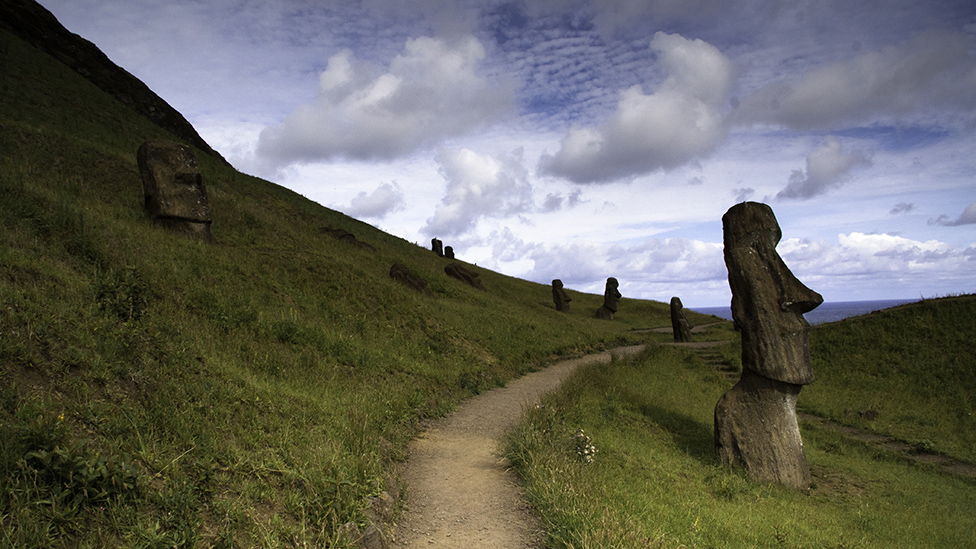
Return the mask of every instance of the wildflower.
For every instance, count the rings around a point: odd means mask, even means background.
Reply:
[[[576,431],[574,439],[575,450],[577,454],[577,457],[587,463],[590,463],[594,461],[597,450],[593,444],[591,438],[585,434],[584,430],[581,428]]]

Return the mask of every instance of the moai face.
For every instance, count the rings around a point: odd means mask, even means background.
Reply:
[[[615,313],[618,309],[618,305],[621,295],[618,290],[618,282],[615,278],[611,277],[607,279],[604,298],[604,306]]]
[[[765,204],[746,202],[734,206],[723,216],[724,252],[732,295],[732,312],[734,321],[741,328],[743,351],[743,367],[770,379],[798,385],[809,384],[814,380],[809,351],[809,325],[802,315],[823,303],[823,296],[808,288],[795,277],[775,250],[782,234],[771,208]]]

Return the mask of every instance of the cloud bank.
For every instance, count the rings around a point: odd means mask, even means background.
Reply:
[[[465,148],[456,151],[443,149],[438,152],[437,159],[439,171],[446,181],[446,195],[420,232],[429,236],[459,236],[474,229],[479,219],[486,217],[506,217],[533,209],[532,189],[524,163],[521,148],[508,155],[496,156],[481,154]]]
[[[819,147],[806,156],[806,171],[794,170],[791,175],[788,186],[775,195],[777,199],[791,199],[806,200],[826,193],[829,189],[841,185],[853,169],[860,166],[871,166],[871,160],[861,152],[845,152],[841,143],[835,137],[827,136]]]
[[[300,106],[278,126],[268,127],[261,133],[257,148],[257,155],[275,166],[296,162],[311,162],[342,158],[360,160],[387,160],[406,155],[496,121],[508,112],[512,104],[511,90],[485,75],[481,66],[486,54],[483,45],[471,35],[449,41],[438,38],[422,37],[407,40],[403,52],[395,57],[385,71],[357,60],[349,49],[333,55],[319,78],[319,92],[315,103]]]
[[[405,208],[405,199],[403,191],[397,183],[393,182],[392,184],[382,184],[370,193],[363,191],[352,199],[348,207],[333,206],[350,216],[358,218],[374,218],[381,219],[393,212],[400,211]]]
[[[652,94],[645,94],[639,85],[630,87],[621,92],[615,111],[605,123],[597,127],[579,128],[569,131],[562,140],[558,151],[554,154],[544,154],[540,160],[540,173],[565,178],[576,183],[598,183],[614,181],[661,169],[672,169],[709,154],[727,134],[722,112],[737,73],[734,64],[715,47],[701,40],[689,40],[679,35],[657,32],[650,45],[670,75]]]

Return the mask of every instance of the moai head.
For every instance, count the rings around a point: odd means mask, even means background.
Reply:
[[[618,282],[613,276],[607,279],[604,297],[604,306],[612,312],[617,312],[619,300],[622,297],[618,290]]]
[[[209,242],[213,240],[210,231],[211,220],[206,189],[193,152],[188,146],[178,143],[159,140],[148,140],[137,150],[137,160],[144,187],[145,207],[151,220],[155,223]]]
[[[822,296],[803,285],[792,273],[775,250],[783,234],[769,205],[752,202],[744,202],[730,208],[723,217],[724,254],[732,293],[732,315],[742,334],[742,357],[743,367],[767,378],[797,385],[809,384],[814,380],[809,351],[809,325],[802,315],[823,303]]]
[[[569,309],[569,303],[571,299],[564,289],[562,281],[559,279],[554,279],[552,282],[552,294],[556,309],[563,312],[567,312]]]

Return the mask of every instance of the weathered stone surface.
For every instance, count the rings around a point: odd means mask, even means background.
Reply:
[[[444,248],[444,257],[448,259],[455,259],[454,251],[452,246],[447,246],[445,247]]]
[[[466,283],[476,288],[484,291],[485,289],[477,273],[469,269],[460,263],[453,263],[445,266],[444,270],[447,275]]]
[[[670,304],[670,313],[674,338],[674,342],[689,342],[692,340],[690,323],[686,319],[683,313],[683,306],[679,297],[672,297]]]
[[[717,454],[724,464],[745,467],[756,480],[779,483],[796,489],[809,486],[810,476],[796,419],[796,400],[802,386],[813,381],[809,350],[809,325],[801,315],[822,303],[822,297],[796,279],[775,250],[782,233],[771,208],[764,204],[747,202],[731,207],[723,218],[725,257],[732,294],[732,317],[741,333],[743,374],[739,382],[718,401],[715,410],[715,442]]]
[[[814,380],[809,351],[809,325],[802,315],[820,305],[824,299],[797,280],[775,250],[782,232],[770,207],[762,203],[745,202],[732,207],[723,217],[724,253],[733,297],[731,304],[733,319],[741,331],[743,352],[742,359],[743,366],[771,379],[801,385],[810,383]]]
[[[563,312],[568,312],[569,310],[571,299],[566,292],[560,279],[554,279],[552,282],[552,294],[556,310]]]
[[[173,142],[158,140],[145,141],[138,151],[137,158],[144,189],[146,210],[151,220],[155,223],[208,241],[212,240],[210,229],[211,220],[206,189],[193,152],[188,146]]]
[[[810,470],[805,455],[796,417],[796,400],[802,386],[768,379],[745,369],[739,382],[719,399],[715,409],[715,445],[718,456],[723,464],[745,468],[753,478],[761,482],[778,483],[789,487],[801,489],[808,487],[810,482]]]
[[[394,263],[389,272],[389,276],[415,290],[430,296],[434,296],[433,292],[429,289],[427,281],[412,271],[407,267],[401,263]]]
[[[358,240],[354,234],[344,229],[327,226],[319,227],[320,232],[331,236],[336,239],[359,248],[374,251],[377,249],[376,248],[365,242]]]
[[[443,245],[442,241],[434,237],[431,241],[432,249],[437,255],[443,257],[444,253]]]
[[[595,316],[600,319],[613,320],[614,316],[618,309],[619,299],[622,297],[618,290],[618,281],[613,277],[607,278],[604,297],[604,304],[596,310]]]

